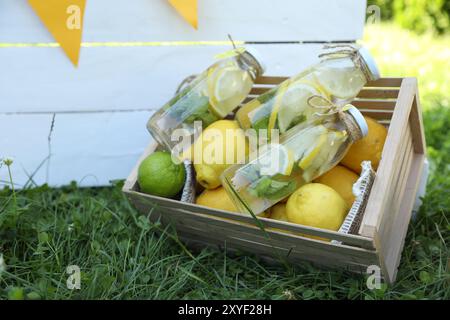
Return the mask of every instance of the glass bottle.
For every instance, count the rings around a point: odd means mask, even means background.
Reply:
[[[259,154],[244,165],[234,165],[226,170],[221,177],[222,183],[240,211],[245,212],[251,211],[255,214],[259,214],[291,194],[300,187],[318,177],[332,168],[343,158],[352,142],[360,139],[367,134],[368,128],[363,116],[356,107],[350,106],[344,111],[335,111],[330,114],[324,115],[320,120],[303,127],[298,126],[290,130],[280,138],[279,143],[270,143],[260,147]]]
[[[253,48],[238,48],[232,51],[222,54],[225,58],[219,60],[199,75],[180,92],[151,117],[147,124],[147,128],[157,141],[169,150],[173,150],[179,141],[172,141],[172,133],[177,129],[182,129],[183,136],[194,135],[194,121],[201,121],[203,129],[210,124],[225,117],[237,107],[247,96],[251,89],[256,78],[264,73],[264,67],[257,51]]]
[[[369,80],[375,80],[379,78],[379,72],[375,62],[369,52],[364,48],[357,49],[352,46],[342,45],[327,47],[335,50],[318,55],[322,58],[321,62],[286,80],[276,87],[243,105],[236,114],[236,118],[243,129],[252,128],[256,130],[267,129],[269,133],[273,129],[278,129],[280,136],[296,125],[305,124],[318,116],[316,110],[307,103],[311,96],[321,96],[337,104],[342,104],[350,103]]]

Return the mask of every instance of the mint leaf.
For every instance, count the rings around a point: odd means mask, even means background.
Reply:
[[[259,131],[259,130],[263,129],[267,129],[268,127],[269,121],[269,117],[264,117],[260,119],[259,119],[255,122],[252,124],[252,128]]]
[[[273,89],[269,91],[258,96],[257,100],[262,104],[266,103],[268,101],[274,97],[276,93],[276,89]]]
[[[277,181],[267,176],[265,176],[255,183],[255,185],[250,186],[249,191],[254,196],[261,198],[265,198],[271,200],[277,200],[285,197],[295,191],[296,185],[296,181],[283,182],[285,181]]]
[[[292,121],[290,125],[288,126],[287,130],[288,130],[303,122],[307,120],[306,116],[303,114],[296,116]]]
[[[209,98],[198,94],[192,93],[178,99],[172,106],[169,111],[172,116],[180,120],[184,119],[183,122],[187,124],[191,124],[195,121],[202,121],[204,126],[206,126],[219,119],[209,111]]]

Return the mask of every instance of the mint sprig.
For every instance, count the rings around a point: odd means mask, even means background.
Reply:
[[[285,197],[295,191],[296,185],[295,181],[277,181],[272,178],[265,176],[253,184],[249,188],[249,192],[253,195],[259,198],[265,198],[271,200],[277,200]]]

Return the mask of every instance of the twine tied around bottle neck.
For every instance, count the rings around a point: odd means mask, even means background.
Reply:
[[[352,142],[354,142],[363,138],[363,135],[359,126],[353,116],[346,111],[354,105],[348,104],[343,106],[336,104],[330,100],[320,95],[313,95],[307,99],[307,104],[313,108],[325,112],[316,112],[317,115],[322,116],[329,116],[336,115],[339,119],[343,123],[350,138]],[[323,104],[315,103],[320,100],[324,102]]]
[[[354,63],[363,73],[367,81],[372,79],[373,76],[364,60],[359,51],[360,47],[359,45],[343,44],[327,44],[323,46],[323,50],[332,50],[330,51],[321,53],[317,56],[323,61],[342,58],[349,57]]]
[[[333,51],[325,52],[322,53],[317,56],[320,58],[324,58],[328,59],[339,58],[347,56],[349,56],[353,58],[354,56],[358,55],[359,46],[355,45],[347,44],[326,44],[323,46],[323,50],[334,49]]]

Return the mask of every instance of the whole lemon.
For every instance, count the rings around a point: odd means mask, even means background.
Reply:
[[[286,212],[286,203],[279,203],[270,208],[270,213],[269,217],[272,219],[283,221],[288,221],[287,215]]]
[[[337,231],[344,221],[347,211],[347,204],[337,192],[330,187],[323,184],[315,183],[310,183],[302,186],[293,193],[288,200],[286,207],[287,218],[291,222],[313,227]]]
[[[138,183],[141,191],[150,194],[163,197],[173,197],[183,188],[186,175],[185,169],[183,164],[175,164],[172,160],[170,153],[157,151],[150,155],[142,161],[138,169]]]
[[[194,165],[196,173],[196,177],[198,182],[207,189],[215,189],[221,185],[220,176],[224,170],[236,163],[243,163],[248,154],[248,146],[244,130],[241,129],[236,121],[230,120],[219,120],[207,127],[202,133],[193,146],[194,150]]]
[[[370,160],[374,171],[378,168],[387,134],[387,129],[372,118],[364,116],[365,119],[368,125],[368,135],[352,144],[349,150],[341,162],[346,167],[358,173],[361,173],[361,162],[365,160]]]
[[[335,167],[318,178],[314,180],[314,182],[321,183],[330,187],[337,191],[346,202],[347,204],[347,208],[350,209],[353,204],[355,200],[352,189],[354,183],[358,180],[358,175],[349,169],[340,165],[335,166]]]
[[[196,199],[196,204],[216,209],[234,212],[239,212],[235,205],[224,188],[219,186],[218,188],[209,190],[207,189],[202,192]]]

